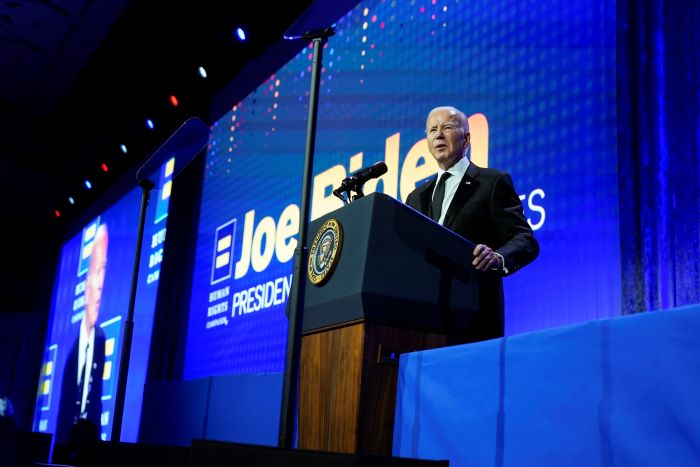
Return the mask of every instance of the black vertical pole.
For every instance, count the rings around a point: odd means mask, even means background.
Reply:
[[[151,191],[155,185],[149,179],[143,179],[139,183],[142,189],[142,195],[133,271],[132,276],[127,316],[125,323],[121,352],[114,409],[111,440],[119,443],[121,434],[127,380],[134,323],[133,321],[142,247],[143,237],[145,225],[145,219]]]
[[[304,168],[302,183],[302,195],[299,228],[298,243],[295,253],[292,287],[290,295],[290,310],[288,326],[287,343],[278,443],[279,447],[294,448],[294,436],[297,414],[297,403],[300,353],[301,349],[301,327],[303,320],[303,311],[305,291],[305,277],[304,273],[308,253],[306,248],[310,198],[311,180],[313,169],[313,156],[315,148],[315,140],[322,57],[322,50],[327,40],[327,36],[313,38],[313,57],[307,126]]]

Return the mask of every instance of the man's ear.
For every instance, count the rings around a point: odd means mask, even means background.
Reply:
[[[470,133],[466,133],[465,137],[465,141],[464,150],[470,143]]]

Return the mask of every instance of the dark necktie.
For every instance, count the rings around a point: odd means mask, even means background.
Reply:
[[[445,181],[452,175],[448,172],[444,172],[438,181],[433,197],[431,206],[431,210],[432,214],[431,216],[434,221],[439,222],[442,212],[442,205],[444,200],[445,190]]]
[[[88,363],[88,359],[89,343],[87,343],[85,353],[84,364],[83,368],[81,372],[81,377],[79,385],[80,389],[80,395],[82,399],[82,389],[84,385],[85,380],[88,378],[89,372]]]

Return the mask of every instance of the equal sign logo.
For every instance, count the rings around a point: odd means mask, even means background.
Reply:
[[[57,345],[55,344],[49,346],[45,354],[44,365],[42,371],[42,375],[40,383],[40,411],[48,411],[51,406],[51,392],[55,371],[56,363]]]
[[[86,273],[88,269],[90,258],[92,252],[93,242],[96,235],[97,229],[100,223],[100,219],[99,217],[83,229],[82,235],[81,246],[77,277],[80,277]]]
[[[232,220],[218,227],[216,231],[214,242],[214,249],[212,266],[211,281],[212,285],[218,283],[231,277],[233,268],[234,246],[237,218]]]

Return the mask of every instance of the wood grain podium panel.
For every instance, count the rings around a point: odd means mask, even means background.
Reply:
[[[350,453],[368,453],[391,454],[398,369],[398,357],[402,353],[446,346],[446,339],[444,335],[415,330],[370,324],[363,322],[304,335],[302,341],[299,394],[299,448]]]
[[[359,411],[364,323],[312,334],[302,338],[299,397],[299,448],[321,450],[340,452],[354,452],[357,445],[357,435],[356,428]]]

